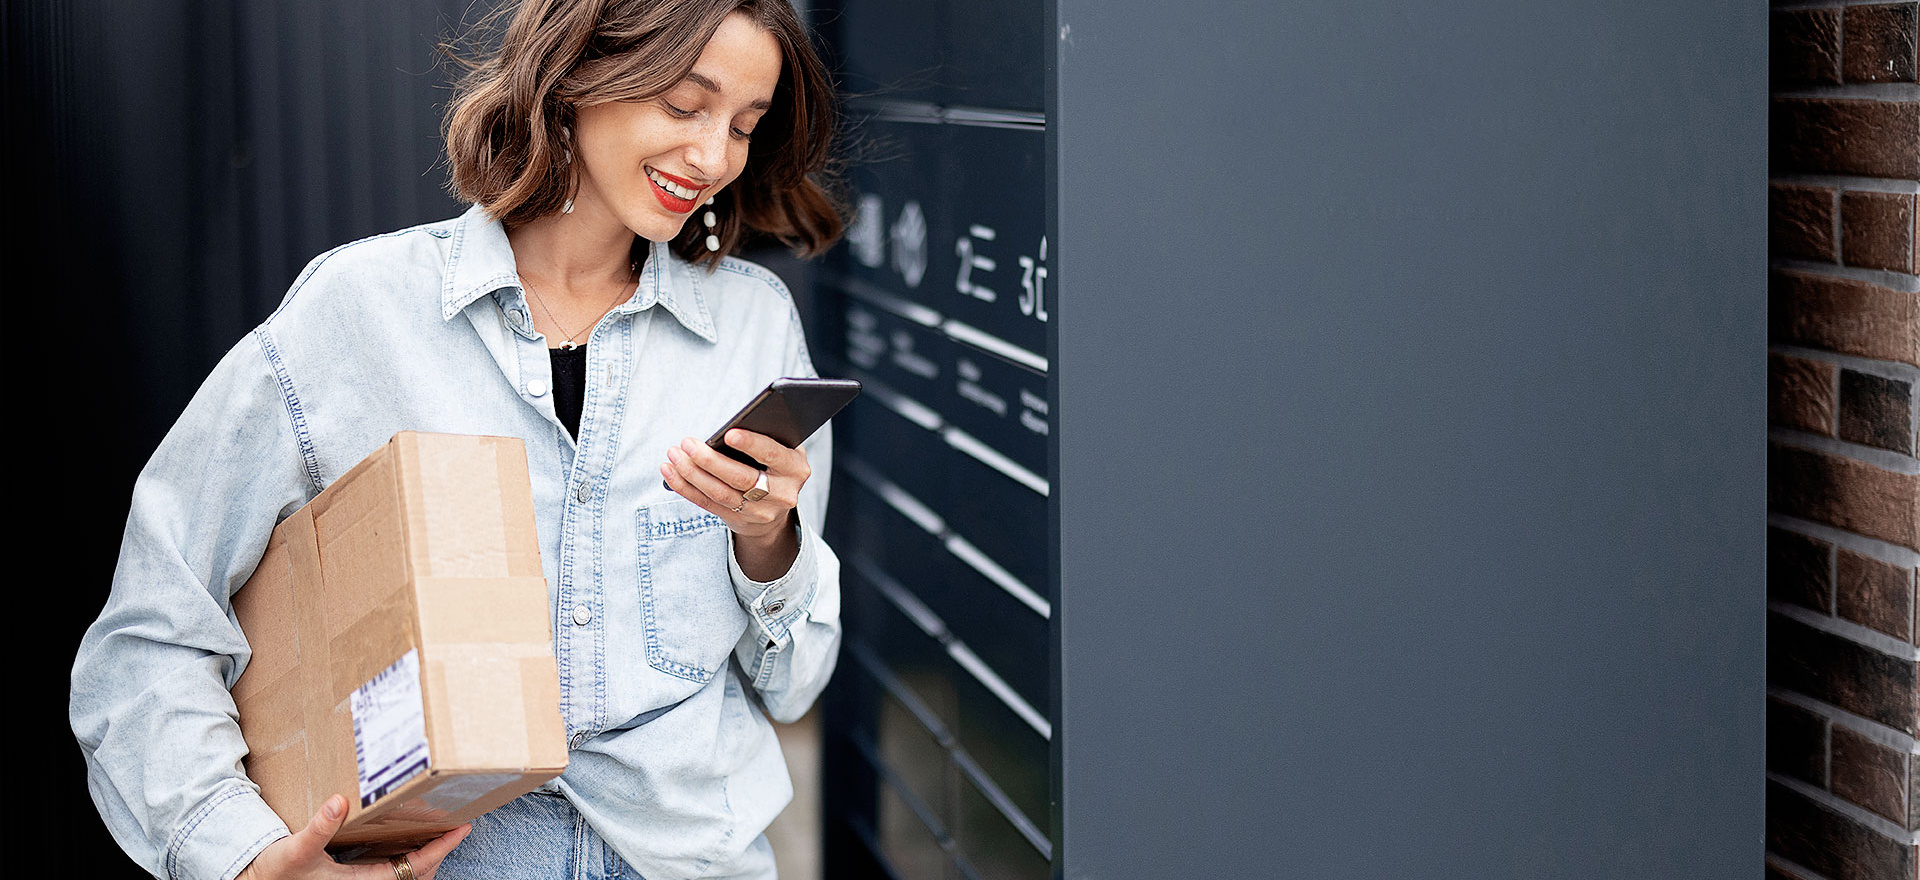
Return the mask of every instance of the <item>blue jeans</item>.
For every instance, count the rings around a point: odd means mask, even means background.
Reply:
[[[603,840],[565,798],[557,794],[534,791],[474,820],[472,833],[441,863],[436,880],[646,880]],[[772,850],[764,835],[758,838],[732,866],[717,866],[707,877],[775,880]]]

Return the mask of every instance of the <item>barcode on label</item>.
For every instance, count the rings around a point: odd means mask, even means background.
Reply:
[[[361,804],[367,807],[428,767],[429,755],[425,731],[417,651],[409,650],[405,655],[354,691],[350,701]]]

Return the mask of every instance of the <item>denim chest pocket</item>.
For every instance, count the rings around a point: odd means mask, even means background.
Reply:
[[[681,499],[642,508],[637,512],[638,566],[648,665],[661,672],[697,683],[707,683],[725,664],[749,621],[736,599],[730,579],[728,530],[720,519]]]

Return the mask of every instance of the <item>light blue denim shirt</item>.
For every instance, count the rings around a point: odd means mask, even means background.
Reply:
[[[821,692],[833,668],[841,633],[837,558],[820,540],[831,462],[831,433],[824,428],[806,446],[813,473],[799,500],[800,555],[788,573],[773,583],[752,582],[737,566],[723,522],[664,488],[657,467],[682,437],[705,438],[774,377],[814,375],[796,312],[782,282],[760,266],[730,258],[711,273],[653,245],[632,298],[612,310],[592,332],[578,440],[555,417],[548,347],[533,326],[504,228],[476,208],[455,219],[354,242],[315,258],[278,309],[220,361],[138,478],[108,605],[84,637],[72,675],[71,722],[87,759],[89,790],[116,839],[147,869],[165,878],[231,878],[286,829],[242,772],[243,744],[229,691],[251,656],[228,601],[253,571],[273,527],[400,430],[515,436],[526,441],[571,761],[556,785],[606,840],[649,880],[722,874],[791,798],[791,785],[767,713],[782,721],[797,719]]]

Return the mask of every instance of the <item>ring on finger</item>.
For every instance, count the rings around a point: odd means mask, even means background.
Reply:
[[[758,475],[754,486],[745,492],[742,503],[755,502],[761,500],[768,495],[768,481],[766,471],[761,471]]]
[[[415,880],[415,875],[407,855],[400,855],[389,858],[389,863],[393,870],[396,880]]]

